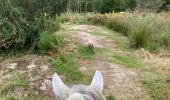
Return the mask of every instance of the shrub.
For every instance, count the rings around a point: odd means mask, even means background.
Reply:
[[[47,13],[38,13],[33,16],[27,16],[28,12],[23,8],[23,9],[19,6],[14,5],[12,2],[12,1],[1,0],[0,7],[1,12],[2,12],[0,16],[0,50],[5,51],[10,49],[24,50],[22,49],[33,50],[35,49],[30,49],[28,48],[38,47],[38,44],[40,43],[36,43],[40,40],[43,40],[44,36],[44,33],[49,34],[49,33],[53,33],[60,28],[59,25],[59,21],[52,17]],[[42,32],[43,34],[41,34]]]
[[[1,8],[0,6],[1,13],[0,18],[0,34],[1,32],[0,37],[0,46],[1,50],[3,48],[7,48],[14,44],[18,44],[14,46],[18,46],[22,47],[26,41],[27,36],[28,34],[26,30],[27,29],[31,28],[30,27],[27,23],[26,19],[22,17],[24,16],[23,15],[22,10],[16,7],[15,7],[8,2],[7,2],[3,0],[2,1],[0,4]]]
[[[64,46],[66,42],[65,37],[64,39],[64,35],[60,34],[55,34],[57,35],[53,34],[48,34],[44,32],[45,33],[41,33],[39,41],[37,47],[38,45],[38,50],[42,53],[46,53],[50,50],[52,50],[59,51],[63,46],[64,48]]]

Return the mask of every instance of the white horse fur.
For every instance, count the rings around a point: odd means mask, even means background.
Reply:
[[[95,45],[94,40],[93,42],[90,38],[87,43],[90,50],[94,53],[95,51],[94,52],[95,48]]]
[[[89,86],[83,85],[74,85],[71,87],[69,87],[63,83],[63,82],[57,74],[57,73],[54,74],[52,80],[52,84],[54,92],[60,99],[61,100],[106,100],[104,96],[102,95],[104,83],[103,82],[103,78],[102,74],[98,71],[97,70],[94,76],[90,85]]]

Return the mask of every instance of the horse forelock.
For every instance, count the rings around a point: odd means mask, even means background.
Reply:
[[[61,100],[67,100],[69,99],[67,98],[72,97],[74,96],[76,99],[76,95],[78,97],[82,97],[83,99],[81,100],[105,100],[103,97],[103,95],[95,90],[87,86],[83,85],[75,85],[71,87],[71,90],[64,95],[63,96]],[[68,100],[70,100],[74,100],[72,98]]]

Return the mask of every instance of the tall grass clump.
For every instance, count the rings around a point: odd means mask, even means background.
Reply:
[[[143,47],[149,50],[156,50],[160,48],[160,47],[165,48],[169,47],[170,43],[170,36],[169,38],[170,33],[170,29],[168,28],[170,24],[170,20],[163,16],[161,16],[158,14],[147,13],[143,15],[135,14],[129,14],[127,18],[129,21],[128,25],[130,29],[129,28],[128,34],[130,41],[132,47],[140,48]]]
[[[53,67],[54,71],[58,73],[66,76],[68,81],[71,82],[75,82],[82,79],[83,77],[83,73],[79,70],[76,62],[77,60],[76,55],[73,53],[69,53],[71,54],[62,54],[53,61]]]
[[[38,44],[38,47],[41,53],[45,53],[51,50],[59,51],[63,46],[64,48],[64,46],[66,42],[65,38],[63,34],[57,34],[59,33],[55,34],[48,34],[44,32],[44,33],[41,34]]]
[[[130,43],[129,45],[134,48],[144,48],[152,51],[153,50],[157,50],[160,48],[168,48],[170,45],[170,27],[169,29],[170,24],[170,20],[169,15],[162,14],[158,14],[141,12],[132,12],[134,13],[127,12],[113,13],[115,12],[108,14],[100,15],[100,19],[97,14],[93,16],[89,21],[95,24],[96,24],[96,20],[100,23],[98,24],[104,25],[113,30],[123,34],[123,35],[128,36]]]

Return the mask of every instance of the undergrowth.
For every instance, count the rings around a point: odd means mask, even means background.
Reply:
[[[167,14],[158,14],[141,12],[137,12],[129,13],[131,12],[126,12],[114,13],[114,12],[110,14],[96,14],[89,18],[89,21],[93,23],[94,24],[99,24],[104,25],[113,30],[123,34],[126,36],[128,36],[130,42],[129,46],[135,48],[140,48],[142,47],[151,51],[159,50],[161,48],[169,49],[170,41],[170,34],[169,30],[170,20]]]

